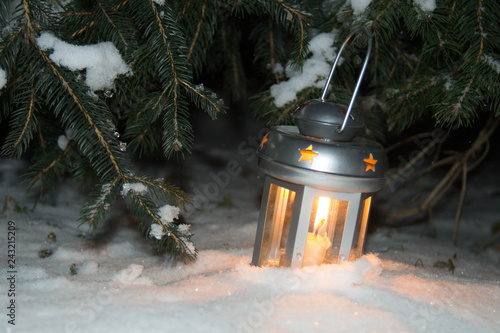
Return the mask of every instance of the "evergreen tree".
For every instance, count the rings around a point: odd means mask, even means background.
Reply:
[[[496,1],[474,1],[444,0],[440,1],[406,0],[370,1],[341,0],[337,1],[308,1],[305,9],[315,19],[309,21],[317,32],[334,32],[338,36],[335,43],[337,47],[355,27],[366,26],[373,30],[374,48],[360,99],[376,96],[376,101],[369,104],[368,111],[385,113],[390,129],[401,132],[426,119],[433,118],[438,126],[457,128],[473,124],[479,112],[493,112],[497,117],[500,113],[500,88],[499,84],[500,66],[500,32],[497,28],[500,22],[500,3]],[[306,99],[320,97],[322,89],[318,87],[310,86],[302,90],[292,102],[277,109],[269,90],[263,92],[255,104],[258,114],[271,123],[292,121],[287,116]],[[333,96],[343,102],[348,102],[357,73],[352,63],[361,63],[363,47],[353,51],[347,49],[345,59],[354,59],[345,66],[339,66],[339,75],[335,78]]]
[[[250,15],[260,27],[263,21],[284,35],[296,35],[298,46],[289,50],[298,64],[307,53],[305,14],[280,1],[266,1],[192,0],[176,1],[154,0],[78,0],[72,1],[14,0],[1,2],[0,23],[2,27],[0,45],[0,101],[3,110],[2,119],[9,119],[9,131],[3,145],[2,155],[20,157],[29,150],[32,154],[32,162],[25,175],[29,186],[41,181],[46,187],[58,178],[68,174],[78,181],[93,181],[96,187],[89,195],[80,214],[80,221],[96,229],[101,225],[119,194],[126,198],[144,233],[156,238],[160,247],[186,259],[195,259],[196,251],[186,228],[173,223],[179,207],[184,209],[189,199],[181,189],[136,171],[126,150],[136,152],[140,155],[161,151],[166,158],[190,152],[194,139],[189,119],[194,108],[202,110],[212,118],[225,111],[223,101],[210,89],[196,80],[212,57],[230,65],[223,69],[235,88],[235,96],[244,89],[236,77],[241,77],[241,57],[237,46],[244,30],[239,21]]]
[[[160,151],[168,160],[190,152],[194,139],[190,121],[195,109],[202,110],[212,118],[226,111],[223,101],[200,80],[211,73],[222,74],[233,99],[243,96],[246,90],[245,68],[249,55],[263,89],[253,100],[256,116],[273,125],[292,122],[290,115],[303,102],[321,95],[322,88],[318,83],[324,81],[329,72],[321,74],[283,105],[278,104],[272,88],[289,79],[290,72],[300,73],[301,67],[309,58],[309,41],[323,33],[333,36],[336,49],[354,28],[365,25],[373,31],[374,48],[363,86],[358,98],[369,132],[380,133],[387,130],[401,133],[424,120],[434,119],[435,123],[447,129],[472,125],[480,113],[500,114],[499,2],[490,0],[458,1],[389,0],[385,1],[327,0],[66,0],[5,0],[0,3],[0,102],[2,106],[2,121],[8,121],[9,129],[2,150],[2,156],[20,157],[29,151],[33,160],[25,175],[29,186],[41,181],[46,187],[56,179],[68,174],[79,182],[93,181],[95,185],[82,209],[80,220],[96,229],[101,225],[119,194],[126,198],[144,233],[157,238],[159,246],[190,260],[197,256],[187,231],[172,222],[177,207],[185,208],[189,200],[181,189],[136,171],[130,159],[130,152],[143,156]],[[348,101],[365,51],[366,37],[359,35],[343,57],[351,60],[340,66],[332,84],[331,98],[344,103]],[[84,54],[96,54],[110,63],[74,63],[78,55]]]

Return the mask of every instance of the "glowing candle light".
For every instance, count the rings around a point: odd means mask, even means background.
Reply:
[[[307,238],[304,254],[303,266],[316,265],[322,264],[325,258],[326,252],[332,245],[326,231],[328,218],[328,214],[330,209],[330,199],[326,197],[320,197],[318,201],[316,217],[315,219],[313,232],[309,232]]]

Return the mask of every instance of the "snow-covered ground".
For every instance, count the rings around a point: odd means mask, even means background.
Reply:
[[[217,193],[206,197],[207,201],[181,216],[190,225],[199,253],[197,262],[187,264],[172,261],[167,255],[159,255],[153,242],[143,238],[121,204],[117,205],[108,222],[95,237],[76,221],[85,196],[68,181],[40,200],[35,192],[25,192],[19,181],[20,161],[0,160],[0,199],[11,196],[25,212],[17,212],[11,200],[0,215],[0,235],[1,261],[0,284],[1,326],[4,332],[86,332],[299,332],[500,332],[500,250],[493,246],[478,255],[469,250],[473,244],[487,242],[490,227],[500,219],[499,195],[500,181],[495,174],[497,167],[490,159],[470,180],[457,248],[450,244],[451,229],[458,195],[455,189],[436,211],[433,218],[438,229],[438,238],[426,237],[426,224],[395,228],[380,227],[369,234],[366,249],[367,255],[355,262],[306,268],[300,270],[252,267],[250,263],[257,222],[261,187],[255,158],[248,149],[254,139],[247,137],[254,129],[232,127],[239,138],[226,143],[223,138],[234,136],[222,131],[195,133],[200,140],[193,154],[180,163],[151,163],[143,167],[148,172],[173,179],[196,196],[217,183],[215,179],[233,159],[240,167],[238,174],[220,182]],[[15,273],[9,273],[7,243],[9,223],[15,226]],[[15,300],[15,326],[9,324],[10,300]],[[436,262],[450,263],[456,268],[434,267]],[[204,143],[204,137],[210,137],[212,144]],[[8,295],[9,289],[14,290],[16,296]]]

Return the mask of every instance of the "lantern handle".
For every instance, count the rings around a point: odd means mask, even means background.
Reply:
[[[348,120],[357,94],[364,74],[368,63],[372,47],[372,33],[367,27],[363,27],[358,29],[351,32],[342,45],[337,55],[324,88],[321,99],[324,103],[326,97],[329,86],[341,54],[344,48],[351,38],[353,36],[364,29],[368,36],[368,45],[366,54],[364,62],[356,85],[349,105],[341,128],[337,130],[339,134],[343,132]]]

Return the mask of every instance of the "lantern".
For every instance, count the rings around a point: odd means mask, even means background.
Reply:
[[[358,30],[349,35],[338,53],[320,99],[309,101],[298,108],[294,114],[297,126],[277,126],[265,135],[258,150],[258,165],[265,175],[265,180],[252,263],[259,266],[281,266],[297,268],[326,263],[337,263],[343,260],[354,260],[362,255],[372,195],[383,187],[387,164],[387,158],[383,147],[374,141],[355,135],[362,126],[355,113],[351,114],[354,101],[367,65],[371,48],[371,32],[364,28],[368,35],[368,50],[350,103],[347,108],[340,104],[325,100],[329,85],[341,53],[347,43]]]

